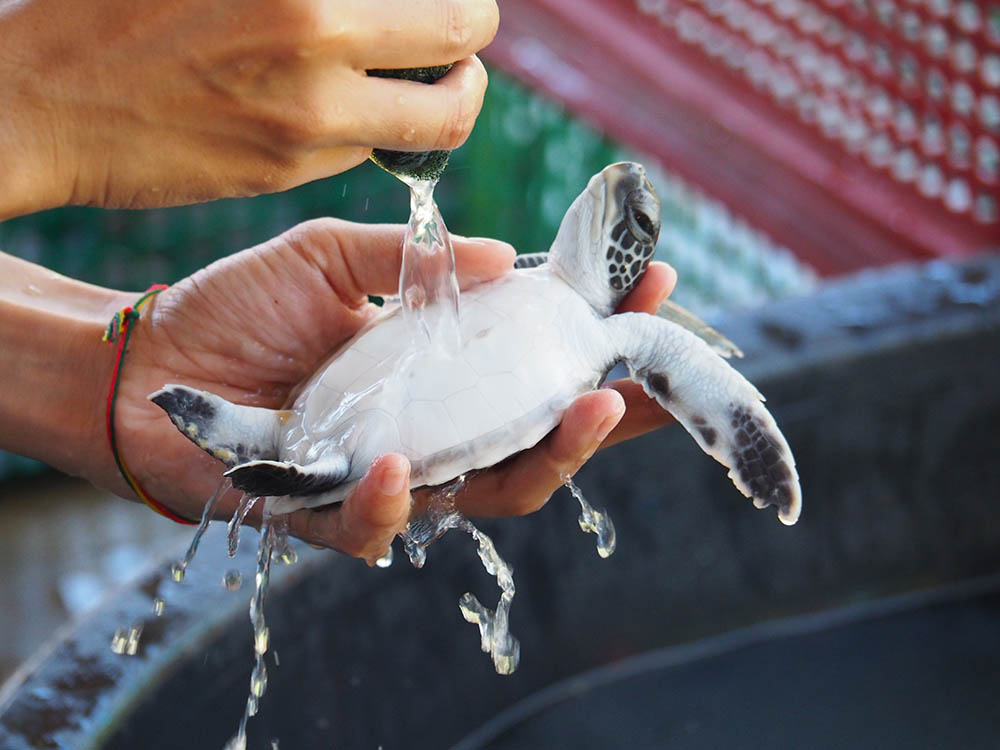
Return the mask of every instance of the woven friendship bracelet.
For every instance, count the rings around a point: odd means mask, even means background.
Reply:
[[[118,345],[106,407],[106,429],[111,450],[120,473],[137,496],[149,507],[156,512],[180,524],[192,525],[199,522],[179,516],[164,505],[147,494],[127,468],[118,448],[114,423],[115,410],[124,357],[132,330],[133,325],[138,319],[142,309],[152,297],[168,287],[164,285],[153,285],[141,296],[134,306],[126,307],[115,314],[108,326],[102,341]]]

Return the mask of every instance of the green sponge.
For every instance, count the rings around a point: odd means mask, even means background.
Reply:
[[[406,152],[382,149],[375,149],[371,156],[372,161],[385,170],[399,177],[406,177],[425,180],[437,180],[443,172],[448,162],[450,151]],[[429,84],[438,80],[450,70],[452,64],[427,67],[389,70],[385,69],[373,69],[367,70],[368,75],[379,77],[404,79]]]

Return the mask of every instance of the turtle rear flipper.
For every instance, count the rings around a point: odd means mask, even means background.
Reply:
[[[245,463],[228,470],[225,475],[230,478],[234,487],[250,495],[278,497],[310,495],[324,493],[340,485],[348,475],[350,466],[347,458],[342,454],[335,454],[303,467],[293,463],[270,460],[256,460]]]
[[[677,324],[690,331],[703,340],[718,354],[727,359],[734,356],[741,359],[744,355],[740,348],[717,330],[702,320],[697,315],[668,299],[660,304],[656,314],[660,317]]]
[[[255,459],[276,459],[278,455],[278,436],[283,417],[288,413],[261,408],[236,405],[216,395],[181,385],[168,384],[148,397],[168,414],[180,432],[197,445],[230,467]]]
[[[759,507],[777,506],[779,518],[785,524],[795,524],[801,509],[801,493],[793,455],[773,418],[762,403],[763,398],[752,384],[713,351],[703,340],[684,328],[661,318],[639,313],[623,313],[607,319],[613,338],[635,381],[643,385],[645,392],[676,418],[695,439],[703,450],[729,469],[729,476],[738,489]]]

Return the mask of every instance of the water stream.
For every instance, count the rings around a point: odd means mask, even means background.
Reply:
[[[269,633],[264,614],[264,602],[269,582],[272,554],[283,545],[287,543],[287,520],[280,524],[265,508],[263,523],[258,548],[255,581],[255,591],[250,603],[249,613],[253,631],[255,661],[250,680],[250,690],[244,713],[237,732],[226,745],[224,750],[247,750],[246,726],[249,718],[257,714],[260,700],[266,691],[268,678],[267,670],[264,658],[269,646]]]
[[[238,549],[240,529],[249,513],[260,498],[244,494],[228,525],[228,553],[229,557],[234,557]]]
[[[453,355],[459,351],[461,344],[459,325],[459,287],[456,274],[454,252],[451,239],[433,197],[436,180],[422,180],[400,177],[410,188],[410,215],[405,235],[399,284],[399,294],[404,316],[411,330],[414,343],[436,346]]]
[[[218,499],[230,488],[229,479],[224,479],[204,506],[200,522],[183,558],[171,565],[170,572],[172,580],[179,583],[184,581],[186,571],[196,553],[202,537],[207,527]],[[117,628],[111,639],[110,650],[119,655],[135,656],[138,652],[143,626],[140,622],[131,626]],[[156,617],[162,616],[165,610],[165,600],[158,596],[153,598],[152,609]]]
[[[466,478],[463,474],[451,484],[433,494],[426,510],[412,519],[401,536],[406,553],[414,567],[422,568],[426,561],[427,547],[450,529],[459,529],[469,534],[477,543],[477,553],[487,573],[495,577],[501,593],[496,609],[492,610],[485,606],[469,591],[459,599],[459,608],[464,618],[479,627],[482,651],[491,655],[496,673],[507,675],[515,671],[519,663],[520,645],[509,629],[509,614],[515,591],[512,567],[500,557],[493,540],[455,509],[455,497],[465,485]]]
[[[184,556],[181,560],[171,566],[171,576],[178,584],[184,580],[186,570],[197,552],[201,539],[205,532],[219,498],[229,490],[231,486],[229,478],[224,478],[216,490],[206,503],[203,509],[201,519]]]

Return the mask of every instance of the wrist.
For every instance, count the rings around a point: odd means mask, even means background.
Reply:
[[[71,280],[37,266],[0,254],[0,371],[5,372],[3,393],[0,397],[0,448],[39,459],[68,474],[84,477],[119,494],[129,494],[123,480],[118,476],[104,430],[104,405],[114,363],[114,351],[100,340],[113,313],[128,303],[133,296]]]

